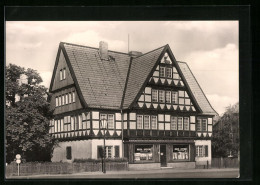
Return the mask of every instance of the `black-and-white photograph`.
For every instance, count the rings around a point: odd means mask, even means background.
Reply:
[[[5,21],[5,50],[5,74],[5,178],[10,179],[114,179],[191,178],[239,178],[240,155],[239,114],[239,21],[232,20],[228,21],[206,20],[208,21]]]

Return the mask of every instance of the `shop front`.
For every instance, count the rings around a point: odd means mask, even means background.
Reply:
[[[195,147],[194,140],[146,140],[148,141],[142,140],[130,140],[124,142],[124,154],[129,160],[129,164],[143,164],[139,166],[161,167],[165,167],[170,166],[172,167],[177,165],[181,167],[183,163],[184,164],[192,162],[193,164],[195,161]],[[138,166],[140,165],[135,165]]]

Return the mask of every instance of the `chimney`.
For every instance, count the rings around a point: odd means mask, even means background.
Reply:
[[[108,44],[106,42],[102,41],[100,41],[99,44],[99,50],[100,56],[102,60],[108,60]]]
[[[130,51],[128,54],[132,57],[137,57],[143,54],[141,53],[143,52],[135,51]]]

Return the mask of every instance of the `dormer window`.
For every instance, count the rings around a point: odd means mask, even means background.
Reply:
[[[60,81],[66,79],[66,68],[64,68],[60,70]]]
[[[160,67],[159,76],[161,77],[165,77],[165,67]]]

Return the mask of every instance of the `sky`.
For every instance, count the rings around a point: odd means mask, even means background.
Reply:
[[[209,101],[215,110],[221,115],[225,112],[226,107],[237,103],[239,99],[239,80],[238,35],[238,21],[58,21],[23,21],[6,21],[6,66],[10,63],[18,65],[22,67],[34,69],[38,71],[43,79],[42,85],[49,87],[59,44],[61,41],[66,42],[94,47],[99,47],[99,41],[106,41],[108,44],[108,49],[128,53],[128,34],[129,36],[129,51],[139,51],[145,53],[167,44],[169,45],[177,61],[185,61],[189,66],[204,92]]]

